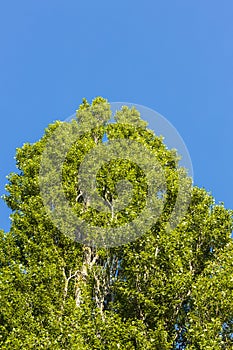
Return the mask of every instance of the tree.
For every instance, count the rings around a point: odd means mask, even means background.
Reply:
[[[224,208],[223,204],[215,204],[213,198],[204,189],[192,187],[190,202],[184,215],[177,225],[171,226],[181,178],[183,190],[190,187],[190,180],[183,169],[178,166],[178,156],[174,150],[168,150],[163,143],[162,139],[149,130],[136,109],[124,107],[115,114],[115,124],[108,123],[111,114],[108,102],[102,98],[97,98],[90,104],[84,99],[77,113],[77,119],[70,123],[71,127],[82,124],[84,131],[71,146],[64,160],[62,171],[62,184],[66,199],[77,217],[84,219],[92,225],[110,229],[118,227],[137,218],[144,208],[148,195],[147,178],[137,163],[123,159],[114,158],[104,164],[97,173],[97,191],[109,208],[105,213],[97,207],[93,208],[85,191],[86,183],[80,185],[77,174],[79,168],[87,154],[98,145],[102,145],[106,134],[108,141],[117,139],[137,141],[157,157],[165,175],[166,192],[160,173],[156,180],[159,184],[151,199],[159,206],[163,203],[159,217],[147,231],[123,244],[101,245],[99,238],[92,235],[81,237],[81,231],[76,233],[76,239],[71,239],[64,224],[50,218],[60,205],[51,203],[46,187],[57,174],[45,171],[43,187],[40,182],[41,163],[47,143],[63,123],[57,122],[49,126],[41,140],[33,144],[25,144],[16,154],[18,171],[9,175],[8,194],[4,199],[12,211],[10,233],[1,232],[0,245],[0,348],[5,349],[185,349],[232,349],[233,340],[233,277],[232,212]],[[117,185],[124,178],[132,185],[130,200],[116,210],[118,194]],[[58,145],[56,151],[59,160],[63,146]],[[55,197],[61,199],[59,187]],[[45,158],[49,169],[51,159]],[[89,129],[90,121],[94,123],[93,129]],[[67,137],[67,129],[61,136]],[[45,208],[49,204],[51,213]],[[63,218],[68,218],[65,211]],[[119,193],[124,197],[124,191]]]

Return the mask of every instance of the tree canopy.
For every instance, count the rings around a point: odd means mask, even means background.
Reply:
[[[125,223],[134,221],[145,208],[149,190],[146,176],[137,162],[117,157],[105,162],[96,174],[96,186],[98,194],[108,206],[109,210],[103,212],[102,207],[93,207],[84,192],[87,182],[81,187],[78,177],[78,171],[85,157],[99,145],[116,140],[130,140],[138,143],[154,155],[163,171],[163,178],[159,175],[156,179],[158,185],[150,199],[159,209],[159,215],[145,232],[143,225],[137,224],[137,237],[113,244],[101,244],[99,238],[81,231],[69,236],[66,220],[59,224],[57,218],[52,220],[53,212],[60,208],[58,202],[50,204],[49,189],[45,187],[56,177],[56,173],[45,172],[45,182],[41,191],[41,164],[46,146],[51,138],[63,123],[56,122],[48,126],[43,137],[34,144],[25,143],[22,148],[17,149],[16,158],[17,172],[9,174],[5,201],[12,211],[10,232],[0,231],[0,348],[5,349],[131,349],[233,349],[233,246],[231,237],[232,227],[232,211],[225,209],[223,204],[216,204],[213,197],[202,188],[192,187],[183,217],[177,221],[173,215],[180,188],[185,192],[191,181],[185,170],[179,166],[179,155],[173,150],[167,149],[162,139],[149,129],[135,108],[124,107],[115,114],[115,123],[109,123],[111,112],[109,103],[104,98],[95,98],[90,105],[85,98],[77,112],[77,118],[70,122],[71,128],[82,123],[84,132],[71,144],[62,164],[62,189],[73,213],[93,226],[114,232],[114,228],[123,227],[120,236],[122,240]],[[116,184],[126,179],[128,184],[120,193]],[[117,202],[119,194],[124,197],[123,206]],[[53,152],[62,153],[62,144]],[[50,159],[45,157],[49,169]],[[60,195],[59,188],[56,193],[58,200]],[[51,214],[46,208],[49,202]],[[63,218],[67,219],[64,208]],[[89,128],[91,120],[93,128]]]

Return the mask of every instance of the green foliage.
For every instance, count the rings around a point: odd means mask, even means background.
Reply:
[[[177,226],[169,231],[167,226],[177,198],[178,184],[178,175],[182,174],[183,184],[190,183],[185,171],[178,167],[178,157],[175,151],[167,149],[161,139],[148,130],[136,109],[124,108],[116,113],[116,124],[107,124],[111,114],[108,102],[99,96],[90,105],[85,98],[77,113],[77,122],[88,125],[92,119],[96,121],[92,130],[88,129],[72,146],[66,156],[63,168],[63,186],[66,197],[76,214],[97,225],[109,227],[120,225],[136,217],[144,207],[147,195],[146,179],[138,165],[122,160],[114,159],[102,167],[97,174],[98,193],[111,204],[117,197],[116,183],[126,178],[132,186],[132,195],[126,207],[113,217],[108,213],[103,213],[88,206],[79,189],[78,169],[86,154],[97,144],[101,144],[105,132],[109,140],[126,138],[140,143],[156,155],[164,170],[167,188],[165,205],[161,216],[151,229],[136,240],[122,246],[106,248],[88,246],[78,241],[74,241],[62,233],[53,223],[44,207],[39,185],[39,176],[41,156],[48,140],[61,122],[49,126],[41,140],[33,144],[25,144],[16,154],[18,172],[10,174],[5,201],[12,210],[10,233],[0,232],[0,349],[75,349],[79,350],[94,349],[154,349],[233,349],[233,246],[231,238],[232,224],[232,212],[217,204],[205,190],[196,187],[192,189],[191,201],[185,215]]]

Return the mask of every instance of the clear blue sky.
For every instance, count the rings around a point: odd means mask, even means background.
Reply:
[[[56,119],[64,119],[75,112],[83,97],[90,99],[101,95],[111,101],[125,101],[144,105],[156,110],[167,118],[177,129],[182,136],[189,150],[192,159],[196,184],[212,192],[217,201],[224,201],[226,208],[233,208],[232,177],[233,145],[232,134],[233,122],[233,0],[218,1],[214,0],[147,0],[143,1],[124,0],[112,1],[44,0],[36,1],[26,0],[1,2],[0,19],[1,54],[0,59],[0,113],[1,119],[0,192],[3,193],[7,174],[15,169],[14,155],[16,147],[21,147],[24,142],[34,142],[42,136],[45,127]],[[9,225],[9,211],[1,200],[0,208],[1,212],[0,228],[7,229]]]

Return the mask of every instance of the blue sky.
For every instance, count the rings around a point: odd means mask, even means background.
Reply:
[[[182,136],[189,150],[193,165],[196,184],[212,192],[217,202],[224,201],[226,208],[233,208],[232,177],[233,81],[233,0],[215,1],[211,0],[154,0],[136,1],[128,0],[113,2],[109,1],[47,0],[2,1],[0,15],[0,97],[1,134],[0,171],[0,192],[3,193],[7,174],[15,170],[15,149],[22,146],[24,142],[34,142],[40,138],[48,124],[58,119],[63,120],[75,112],[83,97],[90,99],[100,95],[111,101],[120,101],[131,102],[147,106],[159,112],[173,124]],[[0,228],[9,229],[9,211],[2,200],[0,206],[1,213]]]

